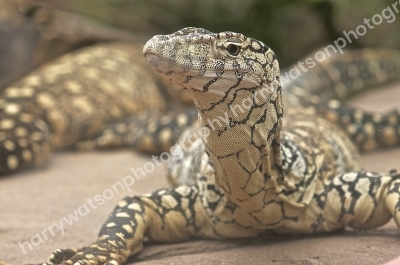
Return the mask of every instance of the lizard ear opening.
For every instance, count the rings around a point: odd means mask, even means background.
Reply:
[[[183,49],[183,44],[180,42],[176,42],[174,45],[174,49],[176,50],[180,50]]]

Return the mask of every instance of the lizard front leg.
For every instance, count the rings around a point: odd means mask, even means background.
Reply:
[[[95,242],[89,246],[78,250],[68,249],[55,251],[52,255],[50,262],[44,264],[67,264],[118,265],[125,263],[129,257],[141,251],[143,247],[143,241],[145,236],[154,241],[163,242],[170,242],[183,240],[195,236],[204,236],[205,230],[208,225],[208,218],[201,201],[197,188],[194,186],[180,186],[176,188],[164,189],[151,193],[140,196],[132,196],[124,198],[116,207],[103,225]]]
[[[312,201],[302,213],[294,220],[290,221],[282,227],[276,230],[285,233],[314,233],[327,232],[341,230],[348,226],[358,229],[369,229],[376,228],[385,224],[393,217],[400,228],[400,174],[393,173],[389,174],[383,174],[361,171],[359,172],[350,172],[338,175],[329,180],[321,181],[317,184],[317,188]]]
[[[333,178],[329,186],[329,190],[326,197],[326,203],[323,215],[334,224],[335,222],[339,225],[352,227],[358,229],[367,229],[376,228],[383,225],[389,221],[394,214],[390,206],[388,194],[393,181],[398,182],[399,175],[393,174],[383,174],[371,172],[361,171],[359,172],[351,172],[339,175]]]

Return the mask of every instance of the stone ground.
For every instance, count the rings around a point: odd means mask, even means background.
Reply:
[[[67,217],[90,199],[100,194],[130,173],[130,167],[139,168],[151,159],[147,156],[138,154],[130,150],[118,150],[106,152],[92,152],[78,153],[68,152],[55,154],[47,166],[6,177],[0,178],[0,260],[10,264],[22,264],[44,262],[55,248],[79,247],[91,243],[96,237],[97,232],[110,211],[120,199],[129,194],[140,194],[167,186],[164,176],[164,169],[160,167],[132,185],[132,192],[125,191],[108,193],[109,199],[95,209],[89,208],[90,213],[84,216],[78,215],[78,220],[72,220],[70,225],[64,221],[64,234],[53,226],[54,236],[47,231],[44,236],[40,233],[54,223],[59,223],[61,218]],[[233,241],[194,240],[189,242],[173,244],[146,244],[145,250],[138,256],[128,264],[245,264],[271,264],[275,265],[294,264],[350,264],[355,265],[382,264],[400,255],[399,249],[400,239],[393,221],[381,229],[365,232],[351,231],[315,236],[300,236],[292,237],[272,236],[267,238]],[[378,93],[370,93],[356,100],[355,104],[370,110],[387,110],[400,104],[400,82]],[[363,155],[363,161],[366,169],[375,171],[386,172],[393,168],[399,168],[400,148],[391,149]],[[19,245],[25,242],[33,243],[32,249],[25,243],[25,255]],[[400,264],[400,260],[394,260],[390,264]],[[81,207],[81,213],[85,213]]]

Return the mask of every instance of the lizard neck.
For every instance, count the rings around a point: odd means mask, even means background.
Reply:
[[[265,198],[265,192],[269,191],[270,195],[274,196],[284,179],[282,171],[280,142],[281,138],[282,118],[283,110],[282,106],[281,87],[272,88],[268,85],[250,89],[240,88],[222,96],[225,99],[215,96],[212,104],[209,97],[207,102],[198,99],[203,99],[197,95],[193,97],[199,112],[199,121],[201,126],[208,129],[209,135],[203,139],[207,153],[215,170],[216,182],[236,204],[245,204],[247,209],[257,207],[252,203],[265,201],[254,199],[258,193]],[[191,93],[199,93],[196,91]]]

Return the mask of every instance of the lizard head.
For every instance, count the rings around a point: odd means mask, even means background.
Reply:
[[[274,53],[268,46],[261,42],[238,33],[231,32],[213,33],[203,28],[186,28],[169,35],[156,35],[146,43],[143,50],[145,57],[151,66],[160,74],[188,90],[197,104],[196,99],[207,97],[207,102],[213,102],[228,94],[233,94],[240,89],[255,90],[261,87],[269,86],[273,93],[280,84],[279,77],[279,65]]]

